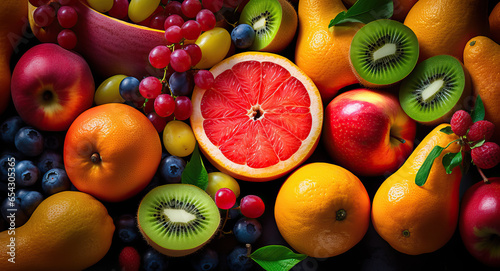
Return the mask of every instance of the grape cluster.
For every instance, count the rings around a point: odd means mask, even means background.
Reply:
[[[46,31],[57,31],[62,28],[57,35],[57,42],[62,47],[69,50],[73,49],[77,43],[77,37],[75,33],[72,29],[76,24],[78,20],[78,15],[76,10],[72,6],[76,0],[59,0],[49,3],[50,0],[28,0],[33,6],[37,7],[33,14],[33,19],[36,25],[42,28],[51,29]]]

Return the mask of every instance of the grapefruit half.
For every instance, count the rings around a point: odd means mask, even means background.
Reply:
[[[272,53],[254,52],[244,52],[232,56],[220,62],[210,69],[215,78],[214,83],[210,89],[195,88],[192,95],[193,111],[190,122],[201,151],[210,162],[221,171],[241,180],[261,182],[273,180],[283,176],[305,161],[312,153],[318,144],[323,122],[323,107],[319,91],[311,79],[292,62],[286,58]]]

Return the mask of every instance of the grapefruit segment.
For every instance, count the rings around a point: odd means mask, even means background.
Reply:
[[[284,57],[272,53],[254,52],[245,52],[233,56],[222,61],[210,70],[215,78],[213,86],[209,89],[195,88],[192,95],[193,111],[191,118],[191,125],[202,152],[212,164],[220,170],[238,179],[250,181],[269,181],[285,175],[303,162],[312,154],[318,143],[323,121],[323,109],[319,91],[309,77],[302,72],[297,66]]]

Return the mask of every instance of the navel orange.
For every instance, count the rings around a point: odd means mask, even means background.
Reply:
[[[193,111],[190,122],[201,151],[214,166],[237,179],[252,181],[267,181],[283,176],[303,162],[311,155],[318,143],[323,119],[323,108],[319,92],[311,79],[289,60],[276,54],[259,52],[245,52],[228,58],[216,65],[210,70],[216,79],[210,89],[195,87],[192,97]]]
[[[91,108],[81,114],[71,125],[67,132],[64,144],[64,164],[69,178],[76,188],[82,192],[86,192],[102,200],[113,202],[121,201],[129,198],[145,188],[154,175],[161,160],[162,146],[158,133],[152,124],[143,113],[125,104],[111,103]]]
[[[349,171],[337,165],[326,163],[317,162],[305,165],[293,172],[283,184],[277,196],[274,213],[276,222],[280,233],[290,246],[299,252],[309,256],[323,258],[335,256],[345,252],[358,243],[363,237],[367,231],[370,219],[370,200],[367,192],[361,181]]]

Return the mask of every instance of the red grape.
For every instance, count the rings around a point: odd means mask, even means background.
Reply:
[[[139,86],[139,90],[142,96],[147,99],[152,99],[156,98],[159,94],[161,94],[163,86],[160,80],[152,75],[141,80]]]
[[[69,6],[63,6],[61,7],[60,7],[57,13],[57,18],[60,25],[64,28],[70,28],[76,25],[78,19],[78,15],[76,11],[73,7]]]
[[[261,198],[255,195],[247,195],[240,200],[240,210],[242,214],[246,217],[251,218],[257,218],[261,216],[264,212],[265,210],[265,205]]]
[[[175,14],[179,15],[183,15],[182,12],[182,10],[181,3],[177,1],[171,1],[165,6],[166,14],[169,15]]]
[[[177,26],[178,25],[174,25],[165,30],[165,37],[168,42],[173,43],[178,43],[182,40],[183,36],[182,32],[181,27]]]
[[[199,11],[201,10],[202,6],[200,1],[198,0],[184,0],[181,5],[182,13],[188,18],[194,18]]]
[[[176,14],[172,14],[167,17],[164,23],[164,29],[168,29],[170,26],[175,25],[179,26],[180,27],[184,24],[184,20],[181,16]]]
[[[51,0],[29,0],[29,3],[34,6],[37,7],[39,7],[48,3]]]
[[[150,21],[149,26],[151,28],[160,30],[164,30],[164,25],[166,17],[165,13],[164,12],[160,12],[153,15],[153,16]]]
[[[144,104],[143,111],[145,114],[149,114],[149,113],[154,111],[154,107],[155,99],[151,99],[147,100]]]
[[[236,201],[236,197],[234,193],[231,189],[227,188],[220,188],[215,194],[215,202],[218,208],[226,210],[232,208],[234,205]]]
[[[43,5],[37,8],[36,8],[33,14],[33,19],[36,24],[40,27],[45,27],[51,24],[56,16],[56,12],[53,6],[51,5]]]
[[[75,4],[77,0],[58,0],[59,3],[63,6],[67,6]],[[48,2],[47,0],[46,2]]]
[[[216,24],[216,20],[215,16],[212,11],[211,11],[207,9],[202,9],[196,16],[196,21],[200,24],[202,32],[203,31],[207,31],[214,28]]]
[[[129,4],[128,0],[114,0],[113,6],[112,7],[108,12],[108,14],[112,17],[123,20],[128,17],[128,10]]]
[[[173,114],[175,109],[175,101],[173,97],[171,95],[167,94],[160,94],[155,98],[154,103],[154,109],[157,114],[162,117],[167,117]]]
[[[203,8],[204,8],[208,9],[214,13],[215,13],[221,9],[223,5],[224,1],[222,0],[202,0],[202,4]]]
[[[195,40],[200,36],[201,32],[201,27],[199,23],[197,21],[193,20],[188,20],[183,24],[181,28],[183,36],[187,39],[190,40]]]
[[[177,120],[184,120],[188,119],[191,115],[193,110],[191,100],[186,96],[179,96],[175,98],[175,106],[174,115]]]
[[[190,69],[191,65],[191,60],[189,55],[185,50],[181,49],[176,49],[178,50],[173,51],[170,57],[170,64],[173,69],[178,72],[184,72]]]
[[[156,68],[161,69],[165,68],[169,63],[170,62],[170,58],[171,52],[169,48],[168,47],[163,45],[161,45],[154,47],[150,52],[148,58],[151,65]]]
[[[195,85],[203,89],[209,89],[212,85],[214,81],[214,78],[213,73],[207,70],[198,70],[194,76],[194,79]]]
[[[75,33],[70,29],[63,29],[57,36],[57,41],[60,46],[68,50],[73,50],[77,43],[77,38]]]
[[[183,48],[189,55],[191,59],[191,66],[194,66],[201,60],[202,56],[202,52],[200,47],[196,44],[188,44]]]
[[[147,114],[148,119],[149,119],[155,128],[159,133],[163,131],[166,125],[167,121],[165,118],[160,117],[157,113],[153,112],[151,112]]]

